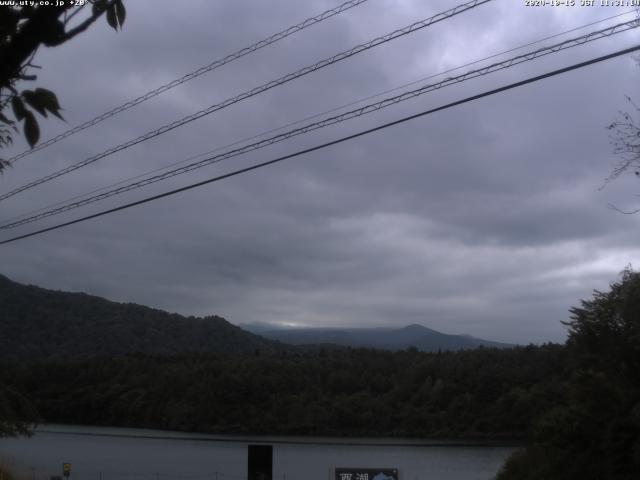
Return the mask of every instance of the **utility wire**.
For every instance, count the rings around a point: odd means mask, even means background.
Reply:
[[[17,194],[93,163],[103,158],[160,135],[236,103],[313,72],[380,45],[447,19],[493,0],[472,0],[441,13],[392,32],[388,34],[374,39],[369,42],[362,44],[289,74],[219,103],[170,123],[150,132],[72,165],[0,195],[0,201],[4,200]]]
[[[433,74],[359,99],[306,117],[233,142],[202,153],[191,156],[187,158],[153,170],[145,172],[64,200],[5,219],[7,223],[43,212],[49,209],[104,191],[164,170],[181,165],[222,150],[283,130],[287,128],[361,103],[405,88],[488,60],[555,38],[616,18],[637,12],[634,9],[629,11],[614,15],[533,41],[525,44],[502,51],[480,59]],[[0,230],[4,229],[5,225],[0,225]]]
[[[6,244],[82,222],[153,201],[241,174],[335,145],[424,116],[509,90],[591,65],[640,50],[640,44],[632,47],[621,50],[602,56],[516,82],[431,109],[390,122],[350,135],[270,160],[205,180],[113,208],[73,220],[1,241],[0,245]]]
[[[226,56],[159,87],[108,111],[90,120],[76,126],[44,142],[9,159],[8,162],[12,163],[35,152],[46,148],[72,135],[95,125],[105,120],[182,84],[229,63],[288,37],[322,21],[332,17],[361,4],[369,0],[350,0],[342,4],[297,24]]]
[[[412,90],[359,108],[300,127],[278,135],[174,169],[95,195],[42,212],[25,218],[1,225],[0,230],[7,230],[93,203],[120,194],[158,182],[193,170],[256,150],[288,139],[306,133],[368,114],[441,88],[482,76],[573,47],[630,30],[640,25],[639,20],[633,20],[567,40],[563,42],[536,50],[453,77]]]

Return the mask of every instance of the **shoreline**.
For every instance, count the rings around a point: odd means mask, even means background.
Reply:
[[[72,435],[102,437],[160,440],[173,440],[230,443],[252,443],[302,445],[395,447],[510,447],[518,448],[527,444],[524,440],[515,438],[493,439],[481,439],[477,438],[459,439],[436,438],[430,439],[358,436],[350,437],[286,435],[213,434],[164,430],[144,429],[125,427],[114,427],[79,425],[44,424],[34,430],[34,435],[41,433],[57,435]],[[105,431],[89,431],[89,429],[100,430]]]

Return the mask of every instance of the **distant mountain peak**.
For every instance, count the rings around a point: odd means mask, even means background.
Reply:
[[[352,347],[375,348],[387,350],[402,350],[413,346],[424,351],[452,350],[471,349],[481,346],[503,348],[513,346],[481,339],[468,335],[452,335],[443,333],[418,324],[411,324],[400,328],[388,327],[367,328],[359,327],[324,328],[279,328],[275,327],[255,329],[247,326],[251,331],[267,338],[294,345],[331,344],[346,347]]]
[[[410,324],[400,329],[407,332],[412,332],[410,331],[417,332],[424,332],[433,331],[433,330],[429,328],[419,324]]]

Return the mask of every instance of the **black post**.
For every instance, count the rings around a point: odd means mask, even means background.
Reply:
[[[248,480],[273,480],[273,445],[248,445]]]

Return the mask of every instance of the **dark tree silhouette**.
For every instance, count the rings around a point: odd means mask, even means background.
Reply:
[[[631,173],[640,179],[640,108],[631,97],[627,96],[627,100],[630,106],[629,111],[620,111],[618,119],[612,122],[607,128],[610,132],[610,141],[613,147],[613,153],[620,159],[614,167],[611,173],[605,181],[605,185],[626,173]],[[629,210],[623,210],[613,205],[609,206],[620,213],[629,214],[635,214],[640,212],[640,208]],[[640,65],[640,57],[635,57],[639,67]]]
[[[101,16],[106,15],[107,23],[116,30],[122,27],[126,14],[122,0],[90,0],[86,2],[68,0],[57,5],[30,5],[0,6],[0,149],[12,144],[14,134],[22,130],[31,148],[37,143],[40,135],[35,112],[46,118],[49,112],[61,119],[61,108],[54,93],[44,88],[17,90],[21,82],[38,80],[32,71],[38,67],[32,62],[40,46],[55,47],[65,43],[83,32]],[[31,416],[30,404],[18,393],[0,384],[0,436],[28,434],[30,425],[21,420]],[[0,156],[0,173],[10,164]],[[82,18],[86,5],[91,5],[90,12]]]
[[[86,2],[68,0],[56,5],[33,5],[0,6],[0,148],[8,146],[12,143],[14,134],[22,130],[29,145],[33,147],[39,139],[40,134],[35,112],[45,117],[50,113],[61,119],[61,108],[54,93],[44,88],[18,90],[18,85],[25,81],[35,81],[38,77],[32,72],[38,67],[32,63],[40,46],[53,47],[59,46],[74,38],[91,26],[99,18],[105,14],[109,25],[115,29],[121,28],[125,20],[126,11],[122,0],[90,0]],[[10,164],[5,159],[0,158],[0,172]],[[90,4],[92,9],[85,8]]]
[[[567,346],[569,359],[563,384],[554,400],[554,405],[540,416],[534,426],[533,442],[528,448],[515,454],[507,463],[498,480],[561,479],[566,480],[591,478],[624,480],[635,478],[640,470],[640,377],[638,373],[640,366],[640,273],[628,269],[623,272],[621,281],[613,283],[608,292],[595,291],[592,300],[583,300],[580,306],[571,309],[571,320],[565,324],[570,328]]]

